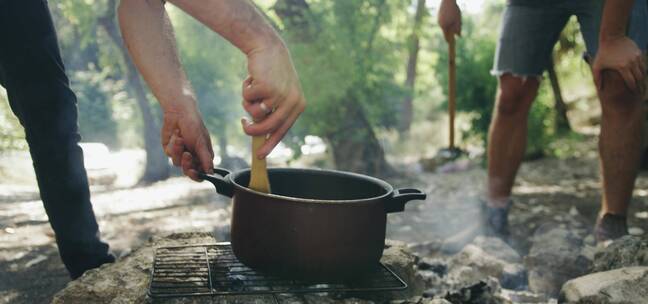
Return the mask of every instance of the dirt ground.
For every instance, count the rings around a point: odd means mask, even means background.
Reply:
[[[183,231],[210,231],[220,240],[227,240],[230,213],[229,202],[216,194],[209,183],[195,183],[179,176],[166,181],[147,186],[93,187],[92,198],[103,236],[117,256],[125,254],[152,236]],[[0,188],[0,303],[48,303],[54,293],[63,288],[69,280],[58,256],[52,232],[38,196],[37,188],[28,184],[15,185],[3,184]],[[523,252],[528,249],[528,241],[535,228],[547,221],[561,222],[566,214],[577,215],[593,226],[600,199],[596,153],[590,153],[571,159],[543,159],[525,163],[521,169],[515,190],[515,204],[510,217],[515,248]],[[483,190],[485,172],[481,166],[473,163],[459,172],[435,174],[421,171],[417,164],[408,164],[406,176],[389,180],[397,187],[417,187],[429,193],[426,202],[410,202],[404,213],[389,215],[388,238],[411,243],[439,242],[458,233],[474,222],[478,211],[478,200]],[[648,174],[642,174],[638,180],[633,202],[629,215],[629,223],[635,233],[648,232]]]

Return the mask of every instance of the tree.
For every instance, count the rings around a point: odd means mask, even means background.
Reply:
[[[400,57],[395,51],[402,41],[399,35],[390,36],[380,30],[392,21],[392,14],[405,11],[407,5],[402,1],[373,0],[353,1],[329,1],[308,3],[303,0],[278,0],[274,8],[294,56],[309,106],[292,132],[302,135],[311,134],[323,137],[330,146],[335,164],[338,169],[377,175],[392,175],[395,170],[386,162],[384,150],[375,132],[375,128],[392,128],[396,126],[399,103],[404,94],[402,86],[396,83],[395,76]]]
[[[420,33],[424,18],[427,14],[426,4],[426,0],[417,0],[416,10],[414,19],[412,32],[408,40],[408,57],[406,71],[406,78],[405,85],[407,92],[402,104],[399,131],[403,134],[409,131],[413,117],[413,100],[415,91],[414,89],[417,72],[418,55],[420,48]]]
[[[114,78],[124,78],[130,95],[135,99],[142,119],[144,146],[146,153],[146,160],[144,173],[139,182],[148,183],[168,178],[170,174],[168,160],[160,145],[158,121],[160,116],[151,109],[150,101],[137,71],[131,61],[123,45],[116,20],[116,0],[107,0],[90,2],[77,0],[66,0],[58,3],[58,8],[67,20],[79,28],[77,44],[82,48],[91,45],[109,49],[104,53],[113,53],[110,59],[118,68],[112,70]],[[102,32],[107,39],[103,40],[109,45],[102,45],[93,40],[98,40]]]
[[[552,90],[554,96],[555,104],[555,125],[554,127],[557,133],[563,133],[571,131],[569,120],[567,114],[567,106],[563,98],[560,86],[556,72],[554,66],[554,62],[553,59],[547,69]]]

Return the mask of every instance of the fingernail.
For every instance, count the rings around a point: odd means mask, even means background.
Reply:
[[[248,119],[249,118],[243,117],[242,116],[241,121],[244,126],[248,126],[254,123]]]

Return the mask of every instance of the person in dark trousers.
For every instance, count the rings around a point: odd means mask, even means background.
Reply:
[[[0,83],[7,91],[11,108],[24,127],[44,205],[55,234],[61,257],[72,278],[78,278],[87,270],[114,261],[107,245],[100,240],[98,226],[91,206],[89,189],[78,132],[76,97],[70,88],[58,47],[56,34],[46,0],[0,0]],[[306,102],[287,47],[279,35],[250,1],[244,0],[170,0],[177,6],[235,45],[247,56],[249,77],[243,81],[242,92],[243,106],[254,121],[244,119],[242,128],[245,134],[268,137],[256,156],[264,159],[279,142],[304,110]],[[212,172],[214,156],[209,135],[198,109],[195,95],[180,63],[169,18],[161,0],[122,0],[119,6],[119,21],[126,45],[136,65],[162,107],[164,119],[161,134],[162,147],[175,166],[181,166],[186,176],[199,181],[198,172]]]
[[[72,278],[76,279],[87,270],[115,260],[109,252],[109,246],[100,240],[98,227],[90,200],[90,192],[83,160],[83,153],[78,143],[80,139],[77,121],[77,99],[70,86],[60,54],[56,34],[46,0],[0,0],[0,84],[6,89],[11,109],[24,128],[42,200],[51,225],[55,233],[60,256]]]

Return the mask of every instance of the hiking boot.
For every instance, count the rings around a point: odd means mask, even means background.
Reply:
[[[606,213],[598,217],[595,227],[594,232],[597,243],[605,243],[617,239],[621,237],[629,234],[627,224],[626,216]]]
[[[481,209],[482,221],[485,233],[485,235],[497,237],[503,240],[503,241],[508,242],[510,234],[508,228],[508,214],[513,201],[509,200],[505,207],[489,207],[485,201],[481,201]]]
[[[106,255],[101,257],[94,260],[87,260],[82,263],[78,263],[79,269],[70,272],[70,277],[75,280],[83,275],[87,271],[96,268],[98,268],[104,264],[113,263],[116,261],[114,254],[109,253]]]

